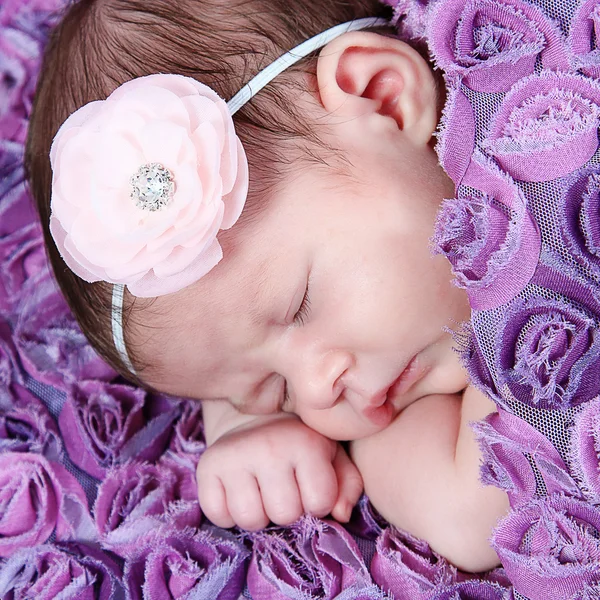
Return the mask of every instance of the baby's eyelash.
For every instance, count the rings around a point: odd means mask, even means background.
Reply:
[[[294,316],[294,322],[299,324],[304,325],[309,313],[310,309],[309,286],[307,282],[306,290],[300,306],[297,312]]]
[[[283,411],[286,407],[287,406],[290,399],[289,394],[287,380],[284,380],[283,393],[281,402],[279,407],[279,411]]]

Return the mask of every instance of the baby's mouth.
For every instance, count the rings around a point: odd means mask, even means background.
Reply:
[[[395,416],[398,407],[401,403],[397,401],[400,397],[410,390],[425,374],[427,370],[420,360],[417,354],[409,360],[406,366],[397,379],[393,381],[387,389],[379,393],[370,400],[368,406],[364,409],[363,413],[366,418],[375,424],[382,428],[386,427]]]

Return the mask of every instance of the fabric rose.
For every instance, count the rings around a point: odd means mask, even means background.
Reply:
[[[450,88],[447,92],[447,98],[439,125],[441,132],[438,136],[438,141],[435,149],[441,164],[458,188],[469,165],[475,146],[475,133],[476,129],[474,113],[470,102],[466,95],[458,88]]]
[[[0,187],[0,240],[39,220],[29,194],[23,164],[24,148],[23,144],[0,138]]]
[[[449,585],[457,581],[457,569],[444,558],[432,550],[427,543],[393,527],[389,527],[383,531],[377,540],[376,549],[370,568],[374,581],[397,600],[428,600],[433,592],[440,586]]]
[[[253,553],[248,572],[247,586],[254,600],[283,600],[290,597],[292,590],[298,600],[309,600],[316,597],[326,600],[343,597],[354,598],[353,592],[372,585],[371,577],[356,543],[343,527],[332,521],[324,521],[305,516],[288,528],[273,528],[252,535]]]
[[[600,78],[600,5],[597,0],[585,0],[579,4],[572,21],[569,33],[569,46],[575,58],[575,66],[588,76],[594,78]]]
[[[201,403],[193,400],[181,402],[181,413],[173,428],[173,432],[169,446],[172,451],[178,454],[187,455],[197,460],[206,448],[206,443],[204,437],[204,432]]]
[[[102,480],[108,468],[124,463],[132,459],[155,461],[163,451],[171,433],[171,426],[179,412],[178,406],[164,402],[164,409],[152,415],[153,399],[144,390],[121,384],[113,384],[92,380],[74,384],[69,391],[59,417],[59,425],[71,460],[82,469],[97,478]]]
[[[559,29],[548,20],[542,11],[531,3],[518,0],[442,0],[435,5],[428,21],[427,37],[437,64],[451,81],[461,78],[467,86],[474,90],[485,92],[506,92],[520,79],[533,73],[538,57],[544,69],[565,69],[569,67],[568,57]]]
[[[595,398],[584,405],[581,411],[577,413],[573,419],[571,430],[569,453],[569,462],[571,469],[580,483],[582,491],[587,500],[597,505],[600,503],[600,398]]]
[[[560,226],[563,239],[570,252],[585,270],[592,273],[597,280],[596,285],[600,282],[600,177],[597,166],[577,174],[577,175],[566,183],[566,190],[561,202]]]
[[[489,136],[482,143],[483,149],[499,163],[501,167],[517,180],[543,182],[567,175],[584,165],[594,154],[598,147],[598,128],[600,121],[600,83],[579,75],[554,73],[549,71],[520,80],[505,97],[491,124]]]
[[[130,600],[163,600],[167,598],[175,600],[199,599],[222,600],[234,600],[241,596],[244,586],[245,565],[248,555],[247,550],[231,536],[212,534],[208,531],[195,532],[189,530],[184,532],[178,531],[166,532],[151,544],[144,546],[125,562],[124,579],[127,583]]]
[[[445,589],[438,590],[433,595],[428,596],[428,600],[513,600],[512,590],[495,583],[484,581],[467,581],[465,582],[457,583]]]
[[[99,489],[93,511],[98,532],[103,545],[121,556],[126,557],[144,540],[153,538],[161,527],[166,525],[176,529],[199,526],[201,518],[194,475],[194,471],[180,467],[172,463],[160,463],[156,465],[140,462],[132,462],[122,466],[109,470]]]
[[[230,228],[238,219],[245,203],[248,186],[248,169],[245,155],[226,104],[213,90],[191,78],[170,74],[157,74],[132,80],[120,86],[106,100],[89,103],[71,115],[57,133],[51,149],[51,161],[53,173],[50,229],[63,259],[74,272],[87,282],[105,281],[127,285],[129,291],[136,296],[150,297],[175,292],[198,280],[220,261],[223,253],[216,237],[219,230]]]
[[[427,22],[427,10],[428,6],[427,3],[420,0],[382,0],[382,3],[393,7],[393,14],[389,22],[397,28],[399,35],[401,39],[412,40],[423,38]]]
[[[55,545],[47,544],[17,551],[0,567],[0,597],[4,600],[25,600],[31,598],[38,600],[53,600],[57,598],[64,600],[112,600],[123,597],[124,590],[120,581],[120,570],[115,562],[95,546],[81,543],[64,543]]]
[[[9,388],[14,383],[24,384],[24,375],[23,370],[17,356],[16,349],[13,342],[11,329],[9,324],[0,315],[0,392],[10,396]]]
[[[510,514],[500,522],[492,537],[492,545],[498,554],[515,590],[527,598],[537,599],[548,598],[570,598],[583,591],[588,586],[600,583],[600,512],[595,506],[557,494],[545,498],[535,500]]]
[[[512,395],[523,403],[542,408],[558,408],[565,409],[589,400],[600,393],[600,379],[597,372],[600,367],[600,338],[597,334],[597,322],[582,308],[577,308],[574,302],[533,296],[526,300],[516,299],[506,311],[498,328],[496,367],[499,387],[507,386]],[[571,291],[576,289],[574,280]],[[552,285],[549,289],[558,289]]]
[[[76,479],[60,464],[49,461],[42,456],[34,453],[7,452],[0,454],[0,557],[8,557],[20,548],[31,547],[46,541],[53,532],[59,541],[74,539],[86,541],[95,539],[95,529],[89,513],[85,494]]]
[[[540,234],[533,218],[527,209],[524,197],[513,181],[492,165],[486,164],[484,158],[477,153],[471,162],[462,180],[462,185],[459,189],[457,198],[444,201],[437,218],[434,239],[435,250],[447,257],[453,268],[457,285],[466,289],[472,308],[477,310],[492,309],[508,302],[523,290],[535,272],[541,248]]]
[[[31,81],[36,76],[40,48],[37,42],[27,33],[21,30],[14,26],[6,26],[0,29],[0,139],[12,140],[21,142],[25,141],[27,126],[27,112],[30,107],[34,88]]]
[[[28,279],[37,277],[48,269],[40,224],[36,222],[24,227],[12,234],[5,237],[0,237],[0,263],[3,267],[0,271],[0,308],[12,317],[13,312],[18,311],[21,298],[21,291],[24,284]]]
[[[569,473],[567,467],[556,449],[546,437],[523,419],[501,409],[471,426],[479,443],[482,457],[481,472],[481,479],[484,484],[495,485],[507,493],[513,509],[532,500],[537,495],[543,495],[547,493],[564,492],[576,497],[581,496],[578,486]]]
[[[14,333],[14,340],[25,369],[34,379],[66,391],[73,382],[88,379],[111,380],[115,377],[115,373],[97,354],[83,335],[51,276],[48,274],[41,279],[31,280],[23,287],[22,298]]]
[[[59,461],[62,450],[62,442],[54,420],[49,413],[46,406],[19,384],[13,384],[9,394],[4,395],[0,390],[0,452],[33,452],[43,454],[47,459]]]
[[[350,520],[344,527],[355,536],[376,541],[384,528],[388,526],[384,518],[380,516],[370,502],[367,496],[363,494],[353,509]]]

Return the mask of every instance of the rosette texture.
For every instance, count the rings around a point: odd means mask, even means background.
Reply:
[[[242,545],[231,538],[212,535],[208,532],[191,533],[174,531],[168,535],[161,536],[150,545],[145,546],[125,563],[125,571],[124,578],[128,586],[130,600],[163,600],[167,598],[175,600],[201,599],[220,600],[234,600],[239,598],[244,586],[245,565],[248,554]]]
[[[308,517],[303,517],[287,530],[276,528],[252,536],[253,553],[248,572],[248,588],[254,600],[283,600],[291,596],[300,600],[319,598],[323,600],[350,600],[373,589],[373,582],[358,547],[350,535],[337,522],[323,521]],[[379,598],[382,590],[378,590]]]
[[[108,468],[127,462],[132,459],[153,461],[160,456],[171,432],[170,428],[178,413],[177,407],[164,402],[164,410],[152,417],[153,408],[158,403],[143,390],[120,384],[109,384],[98,381],[85,381],[72,386],[59,418],[59,423],[71,460],[83,470],[98,478],[102,478]]]
[[[149,463],[132,462],[121,467],[110,470],[100,487],[94,507],[95,522],[103,545],[123,557],[130,556],[140,544],[154,537],[163,526],[179,529],[199,526],[201,517],[197,497],[194,472],[170,463],[153,465]]]
[[[218,230],[230,228],[238,219],[245,203],[248,186],[248,171],[245,155],[226,104],[213,90],[191,78],[169,74],[157,74],[132,80],[120,86],[105,100],[89,103],[71,115],[57,133],[51,151],[53,173],[51,231],[61,254],[69,267],[84,280],[125,284],[133,295],[147,297],[173,293],[198,280],[221,260],[222,252],[217,236]],[[161,210],[151,210],[138,206],[132,195],[134,185],[131,178],[145,165],[159,165],[171,174],[174,184],[172,196]],[[158,176],[143,175],[142,183],[149,194],[156,192],[160,182]]]
[[[490,415],[482,421],[473,424],[473,429],[479,442],[482,454],[481,477],[483,483],[502,488],[508,495],[513,509],[534,499],[535,495],[564,491],[574,496],[581,495],[563,460],[556,449],[547,438],[524,420],[501,409],[497,413]]]
[[[497,368],[500,385],[506,385],[514,397],[526,403],[545,408],[565,408],[585,402],[600,393],[600,381],[598,377],[598,369],[600,365],[600,338],[597,334],[597,325],[591,315],[566,300],[550,300],[540,297],[533,297],[526,301],[515,301],[507,311],[500,336]]]
[[[589,501],[596,505],[600,505],[600,398],[596,398],[586,404],[582,410],[576,415],[572,426],[569,462],[572,470],[581,484],[582,492]]]
[[[0,557],[9,557],[18,549],[30,547],[46,541],[53,532],[60,541],[72,539],[91,540],[95,537],[95,531],[88,510],[86,497],[77,480],[65,470],[62,465],[47,460],[41,455],[30,453],[7,452],[0,455]]]
[[[516,591],[528,598],[535,600],[546,598],[570,598],[584,591],[587,586],[597,584],[600,579],[600,512],[594,507],[578,500],[556,494],[543,499],[535,500],[512,513],[501,522],[493,535],[492,542]]]
[[[568,57],[557,27],[551,23],[540,9],[531,3],[517,0],[443,0],[435,6],[429,24],[428,36],[431,48],[437,63],[449,79],[461,77],[466,85],[475,90],[486,92],[506,92],[518,80],[533,73],[537,59],[547,69],[565,69],[569,66]]]
[[[517,180],[543,182],[567,175],[583,166],[594,154],[598,147],[598,128],[600,121],[600,84],[596,81],[578,75],[544,72],[519,81],[506,96],[491,126],[490,135],[483,145],[486,152],[495,158],[504,170]]]
[[[461,182],[471,191],[458,194],[456,198],[444,201],[438,215],[434,240],[436,251],[446,256],[452,265],[457,285],[466,288],[472,308],[479,310],[495,308],[506,303],[517,295],[531,279],[537,266],[541,245],[539,232],[532,217],[526,208],[525,199],[514,183],[496,168],[484,163],[485,159],[476,155],[478,159],[471,162]]]
[[[371,571],[375,582],[388,592],[397,600],[429,600],[436,589],[455,583],[457,579],[457,569],[444,558],[431,550],[428,544],[422,540],[417,539],[402,531],[389,527],[383,531],[377,540],[376,552],[372,560]]]
[[[79,543],[65,543],[55,545],[47,544],[17,551],[0,567],[0,597],[4,600],[54,600],[58,598],[65,600],[115,600],[124,596],[120,580],[120,569],[114,561],[95,546]]]

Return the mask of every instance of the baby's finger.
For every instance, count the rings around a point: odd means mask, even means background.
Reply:
[[[269,520],[265,512],[258,484],[253,474],[247,473],[236,473],[236,478],[234,482],[226,482],[226,487],[227,505],[230,513],[233,519],[238,526],[249,531],[256,531],[268,526]]]
[[[342,447],[338,446],[337,452],[333,462],[333,467],[337,475],[338,489],[338,495],[336,503],[331,512],[333,517],[340,522],[348,522],[353,508],[358,501],[363,491],[363,483],[362,478],[357,468]]]
[[[305,513],[318,517],[323,517],[330,513],[338,496],[338,487],[336,474],[330,460],[318,460],[304,461],[298,464],[295,473],[303,507]]]
[[[259,485],[264,508],[266,513],[270,520],[279,525],[289,525],[298,519],[303,513],[303,507],[299,489],[293,470],[290,469],[269,471],[267,475],[262,475],[259,480]]]
[[[204,514],[211,522],[220,527],[226,528],[233,527],[235,523],[228,510],[225,491],[222,483],[217,476],[208,478],[203,478],[202,485],[198,484],[198,497],[201,509]]]

